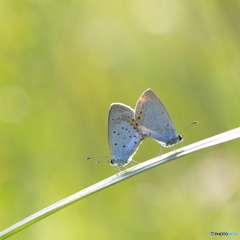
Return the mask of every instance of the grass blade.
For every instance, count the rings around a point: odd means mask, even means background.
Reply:
[[[212,137],[203,140],[189,145],[179,149],[166,154],[162,155],[139,164],[128,169],[116,175],[114,175],[93,185],[74,194],[41,210],[11,226],[0,233],[0,239],[5,239],[25,228],[58,211],[79,200],[100,190],[110,186],[128,178],[162,164],[186,155],[196,151],[235,139],[240,138],[240,127],[235,129],[234,129]]]

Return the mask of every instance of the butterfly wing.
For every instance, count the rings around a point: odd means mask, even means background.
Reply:
[[[142,140],[141,138],[141,134],[138,129],[137,123],[134,119],[134,110],[128,106],[120,103],[113,103],[110,107],[108,115],[108,138],[110,150],[113,158],[111,162],[115,166],[121,166],[126,164],[130,161],[132,156],[133,156]]]
[[[179,138],[176,134],[175,127],[171,118],[167,110],[164,105],[155,93],[151,89],[147,89],[140,97],[136,105],[135,112],[135,117],[136,121],[139,125],[142,130],[143,134],[156,140],[160,142],[163,146],[170,145],[173,138],[173,144]]]

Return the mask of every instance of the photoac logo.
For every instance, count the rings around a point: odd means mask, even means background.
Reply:
[[[212,232],[214,231],[210,232],[210,236],[214,237],[215,236],[238,236],[238,233],[236,232]]]

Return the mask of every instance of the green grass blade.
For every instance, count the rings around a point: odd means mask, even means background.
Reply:
[[[145,171],[162,164],[167,162],[178,158],[196,151],[209,147],[235,139],[240,138],[240,127],[235,129],[231,130],[215,136],[206,139],[192,144],[171,152],[157,157],[144,162],[130,168],[116,175],[114,175],[87,188],[80,191],[58,202],[47,207],[24,219],[4,230],[0,234],[0,239],[5,239],[25,228],[58,211],[79,200],[104,188],[108,187],[121,181],[131,177],[141,172]]]

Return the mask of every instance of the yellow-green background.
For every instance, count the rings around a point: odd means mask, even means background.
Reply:
[[[185,131],[184,145],[239,127],[240,111],[239,105],[240,93],[240,2],[236,0],[227,1],[191,0],[102,0],[79,1],[75,0],[0,0],[0,7],[0,231],[39,210],[86,187],[114,174],[114,169],[106,162],[96,165],[94,160],[85,161],[85,157],[97,155],[110,155],[107,139],[107,111],[112,102],[121,102],[133,107],[142,92],[151,87],[166,105],[175,123],[178,133],[195,119],[201,123]],[[132,239],[208,239],[211,231],[240,232],[240,187],[239,139],[198,152],[143,173],[82,200],[14,235],[11,239],[57,240],[94,239]],[[158,155],[161,146],[148,138],[141,146],[133,160],[141,162]]]

